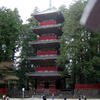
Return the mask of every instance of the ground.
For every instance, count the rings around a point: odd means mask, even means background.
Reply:
[[[11,98],[8,100],[42,100],[42,98]],[[78,100],[78,98],[76,99],[65,99],[68,100]],[[100,99],[86,99],[89,100],[100,100]],[[53,100],[51,98],[47,98],[47,100]],[[53,99],[56,100],[65,100],[63,99]],[[1,99],[0,98],[0,100],[1,100]],[[83,100],[83,99],[82,98],[82,100]]]

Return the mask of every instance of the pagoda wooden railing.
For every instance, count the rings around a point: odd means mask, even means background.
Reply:
[[[54,67],[49,66],[51,67],[38,67],[37,66],[36,71],[57,71],[57,67],[56,66]]]
[[[40,22],[40,26],[52,25],[56,24],[56,21],[54,20],[50,20],[48,21],[44,21]]]
[[[49,50],[47,51],[39,51],[37,52],[37,56],[46,55],[57,55],[57,51],[55,50],[51,50],[53,51]]]
[[[47,36],[42,36],[38,38],[39,41],[44,40],[53,40],[57,39],[57,36],[55,35],[49,35]]]

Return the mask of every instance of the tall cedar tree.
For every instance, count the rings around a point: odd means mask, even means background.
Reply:
[[[31,17],[27,20],[28,22],[28,24],[24,24],[23,27],[23,33],[21,37],[21,41],[22,39],[21,43],[22,45],[21,46],[20,61],[18,67],[18,71],[17,71],[20,78],[19,83],[19,88],[21,88],[26,87],[24,88],[29,89],[29,79],[26,75],[26,73],[33,72],[34,70],[34,66],[28,59],[28,57],[35,56],[36,54],[36,50],[32,47],[33,46],[28,43],[30,42],[38,40],[37,39],[37,37],[35,33],[33,33],[33,27],[36,26],[38,25],[36,24],[38,24],[33,15],[34,14],[38,12],[38,10],[36,7],[34,11],[31,15]]]
[[[100,77],[100,43],[100,33],[94,33],[92,32],[80,25],[80,19],[84,8],[86,4],[86,1],[81,1],[79,0],[69,7],[64,13],[65,20],[64,24],[63,31],[64,32],[61,40],[61,55],[57,61],[58,66],[65,66],[66,68],[68,73],[71,74],[72,77],[70,78],[72,79],[71,83],[74,85],[76,83],[100,83],[99,77]]]
[[[5,61],[14,61],[14,57],[15,53],[17,50],[20,44],[19,39],[20,33],[21,35],[21,30],[22,22],[18,13],[17,9],[14,9],[14,11],[10,10],[12,9],[7,9],[3,7],[4,8],[0,8],[0,62]]]
[[[22,31],[22,20],[21,20],[17,9],[14,9],[13,11],[10,9],[8,9],[4,7],[2,8],[0,8],[0,68],[1,66],[0,71],[0,80],[4,80],[8,75],[12,75],[16,76],[16,71],[13,65],[13,63],[15,59],[15,54],[17,51],[20,45],[20,38]],[[5,85],[4,84],[2,85],[0,83],[1,88],[3,86],[4,87]],[[9,89],[9,86],[8,87]]]

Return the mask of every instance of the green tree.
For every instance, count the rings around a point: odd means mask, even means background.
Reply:
[[[34,69],[34,64],[33,66],[32,62],[29,61],[28,58],[29,57],[36,55],[36,50],[32,47],[33,46],[28,43],[30,42],[38,40],[37,39],[37,37],[35,33],[33,33],[33,27],[37,25],[38,24],[33,15],[35,13],[36,15],[37,9],[35,9],[33,13],[32,12],[31,17],[27,20],[28,22],[28,24],[24,24],[22,27],[23,33],[21,37],[21,53],[19,59],[20,57],[20,61],[18,67],[18,72],[17,70],[18,74],[18,75],[20,78],[19,83],[20,81],[19,85],[19,89],[20,88],[26,87],[26,89],[29,89],[28,83],[29,79],[26,75],[26,73],[32,72],[36,69]]]
[[[13,12],[11,9],[7,9],[3,7],[4,8],[0,8],[0,62],[3,61],[12,61],[14,60],[14,56],[16,51],[18,48],[20,44],[19,39],[20,33],[21,35],[21,30],[22,22],[18,13],[18,10],[16,9],[15,8]]]
[[[0,80],[5,80],[6,77],[10,75],[15,76],[16,76],[16,74],[13,64],[15,63],[13,63],[15,59],[15,53],[17,52],[18,48],[20,45],[20,36],[22,32],[21,33],[22,29],[22,20],[21,20],[17,9],[15,9],[12,11],[11,9],[7,9],[4,7],[2,8],[0,8]]]
[[[82,26],[80,24],[80,19],[84,8],[86,4],[86,1],[81,1],[79,0],[69,7],[64,13],[65,23],[64,21],[63,33],[64,31],[61,41],[61,55],[58,60],[57,64],[59,65],[57,66],[65,66],[67,70],[72,77],[72,82],[73,84],[78,83],[99,83],[100,72],[100,68],[98,67],[100,64],[99,59],[100,61],[100,56],[99,58],[100,52],[100,41],[100,34],[98,33],[94,33],[88,30]]]

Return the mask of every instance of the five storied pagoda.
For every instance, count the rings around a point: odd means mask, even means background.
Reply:
[[[56,60],[59,56],[60,52],[59,50],[60,46],[60,42],[59,41],[61,37],[62,33],[61,24],[64,20],[64,18],[61,12],[50,9],[44,12],[40,13],[34,15],[35,19],[39,22],[39,26],[35,27],[32,31],[38,35],[38,41],[36,42],[30,42],[31,45],[35,48],[37,52],[37,56],[30,57],[29,60],[36,64],[35,71],[36,72],[31,72],[27,74],[31,79],[35,80],[35,89],[40,90],[46,89],[53,90],[60,90],[62,88],[61,85],[62,81],[64,82],[64,78],[62,79],[61,74],[59,69],[56,65]]]

